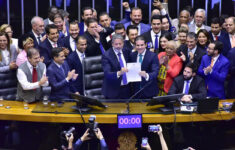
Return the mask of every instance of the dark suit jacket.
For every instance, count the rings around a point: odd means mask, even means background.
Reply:
[[[117,72],[121,70],[121,68],[117,57],[112,47],[108,51],[107,50],[103,56],[102,54],[102,65],[104,73],[104,76],[102,88],[102,94],[107,98],[118,98],[122,79],[122,76],[118,78],[117,77]],[[129,52],[125,50],[123,50],[123,54],[125,58],[126,63],[129,62]],[[130,89],[128,92],[127,90],[125,96],[121,96],[128,98],[130,94]]]
[[[229,73],[230,77],[229,75],[228,90],[227,88],[228,92],[228,97],[231,98],[235,98],[235,48],[234,48],[230,50],[228,54],[228,58],[230,63]]]
[[[226,35],[224,34],[228,34],[224,31],[222,29],[219,37],[218,35],[218,40],[219,40],[221,36],[222,38]],[[211,31],[209,31],[209,35],[212,42],[214,42],[214,39]]]
[[[148,50],[147,49],[143,60],[143,61],[141,65],[141,71],[147,71],[145,72],[149,74],[149,79],[147,82],[146,79],[142,77],[142,81],[140,82],[133,82],[134,88],[135,93],[139,91],[137,90],[140,90],[140,88],[145,86],[146,83],[150,84],[135,98],[142,98],[146,99],[151,98],[157,95],[158,94],[157,77],[159,69],[159,65],[158,58],[156,54]],[[133,53],[131,53],[131,62],[137,62],[138,53],[137,51]],[[149,83],[150,82],[152,83]]]
[[[67,48],[70,52],[71,54],[73,52],[71,47],[70,44],[70,36],[67,36],[61,40],[62,47],[63,47]]]
[[[156,42],[152,40],[151,35],[151,31],[153,30],[150,30],[142,34],[142,35],[145,39],[149,46],[148,48],[155,48],[153,46],[154,44],[152,43]],[[160,37],[158,37],[159,39],[159,48],[157,52],[158,53],[162,52],[163,51],[164,51],[161,46],[160,43]],[[161,30],[161,35],[162,35],[167,32],[169,31],[167,31]],[[172,38],[173,40],[175,36],[175,34],[174,36],[171,32]]]
[[[221,54],[217,60],[214,65],[212,69],[212,73],[208,73],[207,75],[204,74],[204,70],[203,69],[207,67],[211,64],[211,56],[205,55],[202,58],[201,64],[198,71],[198,74],[202,76],[205,80],[207,87],[207,96],[212,97],[218,97],[221,99],[225,99],[225,94],[224,83],[228,73],[229,69],[229,61],[226,57]]]
[[[192,100],[195,101],[203,99],[205,99],[207,95],[207,92],[204,80],[199,76],[197,74],[193,79],[190,85],[189,92],[189,94],[191,94],[193,98]],[[168,95],[174,94],[178,94],[183,93],[184,83],[184,79],[183,75],[181,75],[175,78],[173,83],[168,93]]]
[[[48,67],[52,60],[51,53],[53,47],[52,46],[48,39],[46,39],[39,45],[40,55],[41,56],[45,57],[44,58],[44,62],[46,65]],[[58,39],[57,46],[60,47],[62,46],[60,40],[59,41]]]
[[[20,37],[18,43],[19,47],[23,49],[23,40],[27,37],[31,37],[34,41],[34,47],[37,48],[38,48],[39,45],[37,41],[37,37],[35,37],[32,31],[32,29],[30,32],[26,33]],[[41,35],[43,36],[46,34],[44,33]]]
[[[124,47],[131,52],[132,52],[133,48],[133,47],[130,42],[129,40],[125,40],[124,43]]]
[[[200,66],[202,57],[203,56],[206,54],[206,51],[202,49],[201,49],[198,45],[194,55],[194,59],[193,63],[195,64],[197,68]],[[178,56],[181,56],[181,53],[179,52],[183,52],[186,57],[186,61],[182,63],[184,63],[183,69],[185,65],[190,61],[188,55],[188,49],[187,45],[183,45],[179,47],[177,51]]]
[[[76,69],[75,70],[75,72],[79,74],[78,75],[77,79],[73,82],[74,86],[74,87],[76,90],[72,92],[77,92],[77,91],[82,95],[84,95],[83,82],[83,69],[82,64],[76,51],[73,52],[68,56],[67,61],[70,68],[70,70]]]
[[[79,26],[80,32],[79,30],[79,35],[83,35],[85,33],[84,28],[84,21],[83,21],[78,24]]]
[[[71,84],[72,80],[71,79],[68,83],[65,78],[67,77],[68,73],[70,70],[68,65],[66,61],[62,64],[62,65],[64,72],[56,65],[54,61],[52,61],[52,62],[49,66],[47,70],[47,74],[50,86],[51,86],[51,90],[50,99],[53,100],[57,100],[68,99],[70,98],[69,93],[74,90]]]
[[[228,53],[231,48],[231,44],[229,36],[230,35],[226,32],[223,33],[225,34],[221,34],[221,36],[217,39],[222,42],[224,47],[223,48],[222,54],[226,57],[228,56]]]

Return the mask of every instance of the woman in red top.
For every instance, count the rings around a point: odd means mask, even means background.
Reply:
[[[172,84],[175,77],[178,76],[181,71],[183,65],[182,61],[178,55],[176,54],[177,46],[175,42],[173,41],[169,41],[167,44],[165,51],[158,54],[159,63],[160,67],[158,78],[159,86],[159,96],[167,95],[168,92]]]

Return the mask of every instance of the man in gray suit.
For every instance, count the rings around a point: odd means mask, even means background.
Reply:
[[[197,32],[201,29],[205,29],[209,32],[211,29],[210,27],[203,24],[206,18],[205,14],[205,10],[200,8],[195,11],[194,20],[194,24],[189,25],[189,32],[193,32],[197,34]]]
[[[17,73],[18,84],[17,91],[17,99],[19,100],[23,100],[28,103],[30,103],[41,99],[42,93],[42,86],[48,86],[48,79],[46,76],[46,67],[44,63],[40,62],[40,55],[38,50],[34,48],[32,48],[27,51],[27,56],[28,60],[19,67]]]

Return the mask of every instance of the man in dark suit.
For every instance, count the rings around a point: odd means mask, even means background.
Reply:
[[[85,57],[85,51],[87,47],[87,41],[85,37],[83,36],[79,36],[77,39],[76,45],[77,45],[76,51],[73,52],[68,56],[67,61],[71,70],[73,70],[74,69],[77,74],[78,72],[78,77],[73,83],[76,90],[77,91],[82,95],[84,95],[84,83],[83,85],[84,78],[83,65],[83,61]]]
[[[131,54],[131,61],[134,62],[141,63],[141,72],[139,72],[140,77],[141,75],[142,81],[140,82],[134,82],[134,91],[135,93],[139,91],[142,88],[144,88],[143,91],[138,94],[135,98],[148,99],[153,97],[157,95],[158,94],[157,77],[159,68],[159,64],[157,55],[147,49],[146,50],[147,45],[143,36],[137,36],[135,40],[135,46],[136,52],[132,53]]]
[[[37,48],[38,48],[39,44],[45,40],[46,38],[46,36],[44,32],[45,32],[44,23],[42,18],[38,16],[34,16],[31,20],[31,22],[32,30],[27,33],[19,38],[19,42],[18,43],[20,44],[18,44],[20,48],[23,48],[23,45],[22,44],[25,37],[31,37],[34,41],[34,47]]]
[[[227,31],[228,33],[223,36],[219,37],[219,41],[221,41],[223,43],[224,47],[222,53],[223,55],[227,57],[229,55],[227,55],[230,50],[235,47],[235,19],[234,17],[230,17],[226,19],[227,27]]]
[[[79,34],[80,29],[79,28],[78,23],[77,21],[73,21],[69,23],[69,36],[66,36],[66,37],[62,39],[62,46],[68,49],[70,52],[71,53],[75,51],[77,47],[76,45],[78,36]]]
[[[46,26],[46,31],[47,37],[44,41],[40,43],[39,48],[40,52],[40,56],[43,57],[44,61],[43,62],[47,65],[45,66],[49,66],[49,64],[50,64],[52,60],[51,53],[52,48],[59,47],[63,46],[62,45],[60,39],[59,41],[59,36],[57,27],[53,24],[49,25]],[[65,49],[64,52],[66,52],[66,54],[68,54],[68,50]]]
[[[126,99],[130,97],[130,86],[127,82],[126,74],[127,70],[126,67],[126,63],[129,62],[129,53],[128,51],[123,49],[124,41],[123,37],[119,34],[114,34],[112,38],[112,48],[111,48],[102,55],[102,65],[104,73],[104,76],[102,88],[102,94],[108,99]]]
[[[130,16],[131,20],[131,21],[124,24],[125,28],[128,29],[126,28],[130,25],[136,25],[138,28],[138,35],[140,35],[144,33],[145,32],[146,32],[151,29],[150,25],[142,23],[141,24],[142,18],[142,10],[140,8],[136,7],[135,7],[133,8],[132,8]]]
[[[213,18],[212,17],[211,24],[211,31],[209,31],[210,38],[212,42],[214,41],[218,41],[220,36],[224,36],[221,34],[225,34],[224,30],[223,32],[222,29],[222,25],[220,19],[217,17]]]
[[[227,89],[228,93],[228,98],[235,98],[235,48],[234,48],[230,50],[228,54],[228,58],[230,63],[229,73],[229,77]]]
[[[135,41],[135,39],[138,35],[138,28],[134,25],[129,25],[127,28],[126,34],[127,34],[129,40],[125,40],[124,43],[124,45],[128,50],[129,48],[130,52],[132,51],[134,47],[133,48]]]
[[[105,38],[107,34],[109,34],[111,28],[103,28],[99,25],[98,24],[97,20],[93,18],[89,18],[87,21],[87,30],[84,34],[87,40],[87,45],[86,56],[88,57],[93,56],[97,56],[103,54],[105,51],[105,47],[104,49],[103,43],[105,42]]]
[[[83,35],[87,30],[87,24],[86,23],[89,18],[93,18],[93,9],[90,7],[84,7],[82,10],[82,17],[83,21],[79,23],[79,26],[80,30],[79,35]]]
[[[184,67],[187,63],[191,62],[195,64],[197,69],[200,66],[201,62],[201,60],[202,56],[206,54],[206,51],[197,46],[197,35],[195,33],[192,32],[188,33],[186,43],[188,44],[180,46],[178,50],[177,51],[178,57],[179,55],[182,60],[184,64]]]
[[[201,76],[196,75],[197,70],[195,65],[192,63],[188,63],[185,67],[182,75],[180,75],[174,79],[174,81],[168,93],[168,95],[174,94],[178,94],[182,93],[186,94],[181,98],[181,101],[188,103],[190,103],[206,98],[207,92],[204,80],[200,77]]]
[[[146,40],[148,48],[152,51],[157,52],[158,52],[160,45],[160,40],[159,40],[161,35],[167,32],[168,31],[161,30],[161,16],[159,15],[153,15],[151,19],[151,23],[152,29],[142,34],[143,37],[144,35],[145,40]],[[173,35],[172,36],[173,38]]]
[[[69,99],[70,97],[70,95],[69,94],[73,92],[78,94],[78,91],[74,92],[75,90],[72,83],[77,77],[79,75],[75,73],[75,70],[70,71],[69,67],[66,61],[65,60],[65,56],[62,48],[58,47],[52,49],[52,56],[53,60],[49,67],[48,68],[47,72],[49,83],[51,87],[50,100],[55,100],[60,101],[64,99]]]
[[[207,88],[207,96],[212,97],[218,97],[221,99],[225,99],[225,94],[224,83],[228,73],[229,69],[229,60],[224,56],[221,53],[223,49],[223,43],[219,41],[217,41],[210,43],[208,46],[207,52],[208,52],[206,56],[205,54],[202,58],[201,64],[198,71],[198,74],[202,76],[205,80]]]

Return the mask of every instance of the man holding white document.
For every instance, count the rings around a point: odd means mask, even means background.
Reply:
[[[133,82],[134,86],[134,89],[135,93],[142,89],[144,89],[134,98],[143,99],[148,99],[153,97],[157,95],[158,93],[157,78],[159,67],[159,63],[157,55],[149,50],[148,48],[147,50],[147,44],[143,36],[137,36],[135,40],[135,46],[136,52],[131,53],[131,62],[141,63],[141,69],[138,74],[141,76],[141,81],[137,82]]]

